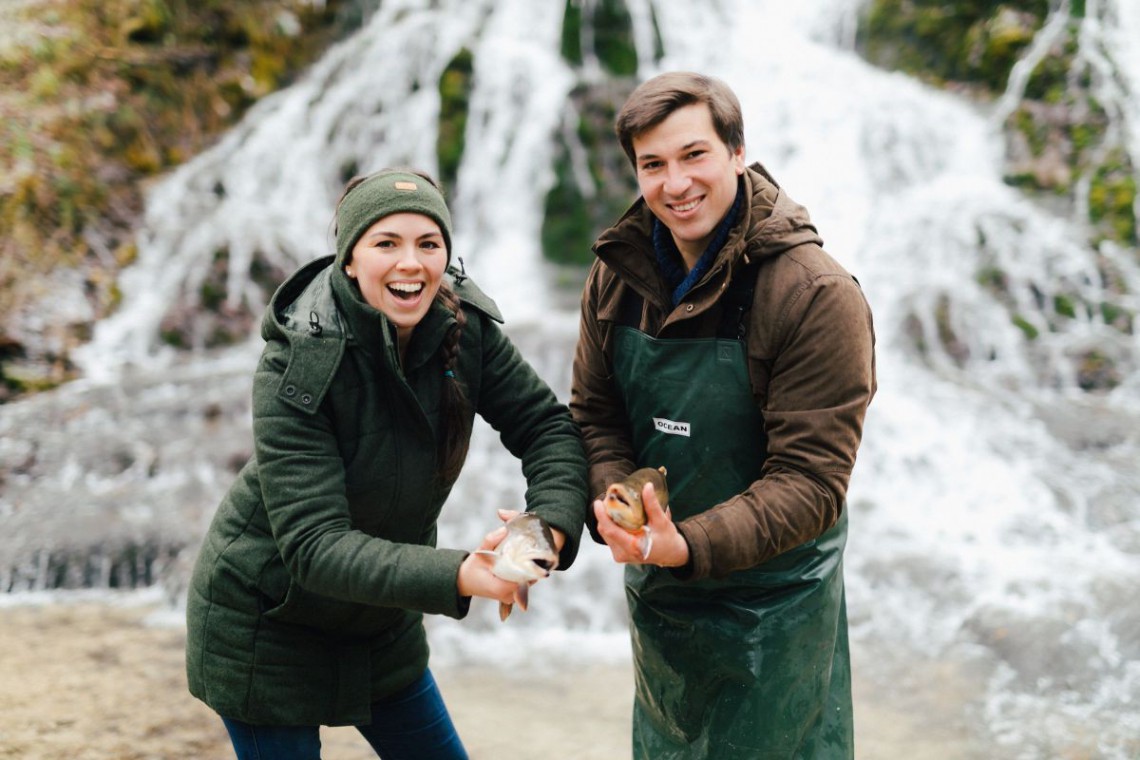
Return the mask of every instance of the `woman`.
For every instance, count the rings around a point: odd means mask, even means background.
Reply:
[[[488,555],[435,547],[437,518],[464,461],[476,411],[498,431],[506,448],[520,459],[528,482],[527,507],[552,525],[563,570],[576,556],[587,502],[583,448],[568,412],[500,331],[498,309],[468,278],[449,270],[451,218],[440,189],[427,176],[404,170],[386,170],[348,183],[336,210],[336,253],[302,267],[276,291],[262,325],[265,347],[253,380],[254,455],[221,503],[198,557],[187,602],[189,690],[222,716],[239,757],[320,758],[319,725],[355,725],[382,758],[463,758],[467,757],[430,673],[423,613],[465,617],[473,595],[510,604],[516,586],[492,575]],[[505,534],[502,527],[486,536],[479,549],[494,549]]]

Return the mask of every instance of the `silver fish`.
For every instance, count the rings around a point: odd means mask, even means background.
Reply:
[[[475,552],[495,557],[491,572],[501,579],[518,584],[515,597],[521,609],[527,610],[529,583],[548,577],[558,566],[559,558],[551,529],[543,519],[533,513],[523,512],[506,522],[507,534],[494,550],[479,550]],[[505,621],[512,611],[513,605],[500,602],[500,619]]]

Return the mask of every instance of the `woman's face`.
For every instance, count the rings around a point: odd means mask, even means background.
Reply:
[[[401,346],[405,345],[414,328],[423,318],[439,290],[447,261],[447,252],[441,231],[437,223],[429,217],[414,213],[396,213],[378,220],[363,233],[352,249],[346,274],[356,280],[367,303],[383,313],[395,324]]]

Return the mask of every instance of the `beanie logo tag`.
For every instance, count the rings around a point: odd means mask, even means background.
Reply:
[[[414,182],[404,181],[396,181],[393,186],[397,190],[415,192],[418,188]]]

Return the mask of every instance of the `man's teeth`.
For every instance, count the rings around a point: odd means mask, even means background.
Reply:
[[[423,288],[423,283],[393,283],[389,285],[390,289],[400,292],[412,294],[417,293]]]
[[[678,204],[673,206],[673,210],[677,212],[685,212],[693,209],[699,204],[700,200],[699,199],[683,204]]]

